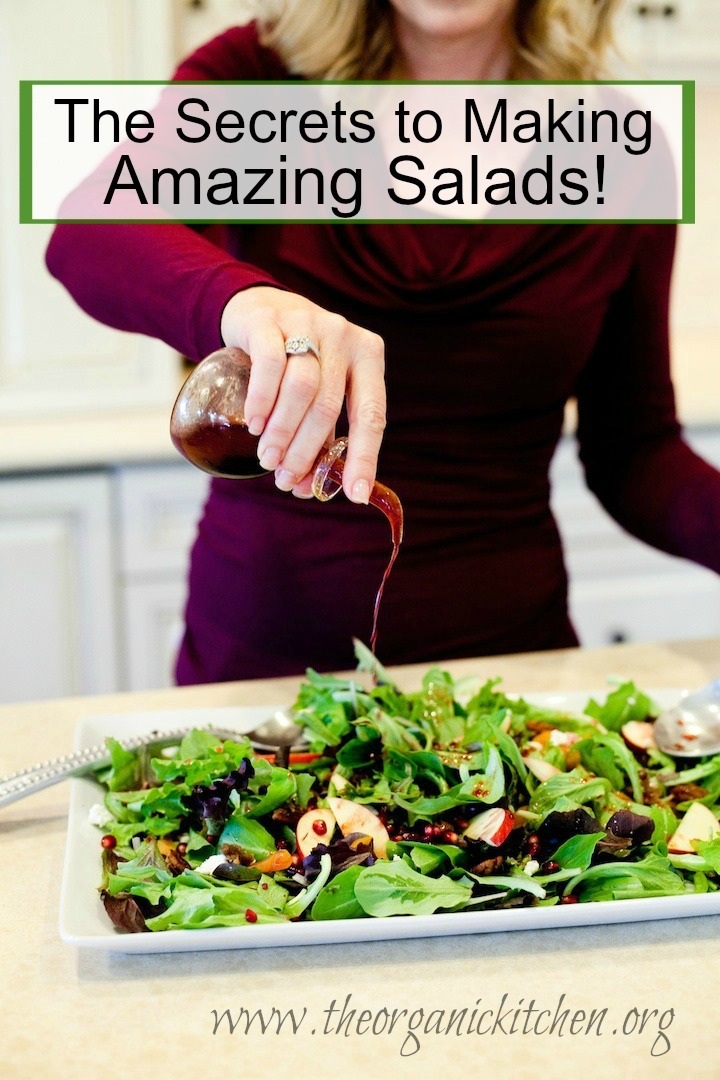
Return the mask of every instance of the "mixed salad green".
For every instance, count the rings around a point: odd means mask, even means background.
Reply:
[[[350,919],[576,903],[716,891],[720,884],[720,756],[698,760],[685,769],[655,747],[652,737],[653,702],[630,682],[615,687],[603,704],[590,700],[582,716],[572,716],[505,695],[492,680],[474,689],[437,668],[428,672],[418,693],[402,694],[379,664],[361,649],[361,665],[376,670],[377,686],[308,672],[295,707],[308,739],[308,752],[293,756],[287,770],[256,754],[244,739],[220,741],[206,731],[194,730],[172,751],[153,759],[108,740],[113,763],[97,775],[108,791],[91,816],[102,832],[102,898],[112,922],[122,931],[141,932],[308,920]]]

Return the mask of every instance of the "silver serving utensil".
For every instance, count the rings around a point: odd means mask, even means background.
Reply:
[[[110,764],[110,755],[103,745],[80,749],[58,758],[37,763],[0,779],[0,808],[31,794],[69,778],[85,775]],[[279,711],[255,729],[242,733],[218,727],[204,728],[220,739],[247,739],[253,748],[262,753],[275,753],[276,764],[287,767],[292,746],[303,746],[302,729],[287,712]],[[125,750],[136,750],[144,746],[151,747],[154,752],[176,744],[193,728],[185,727],[165,732],[155,732],[118,741]]]
[[[270,717],[246,735],[256,750],[261,748],[276,752],[276,764],[287,767],[290,752],[292,747],[300,745],[303,741],[302,733],[303,729],[293,718],[291,714],[283,710],[278,710]]]
[[[655,741],[660,750],[674,757],[698,757],[720,752],[720,678],[701,690],[684,696],[677,706],[663,712],[655,721],[653,727]]]

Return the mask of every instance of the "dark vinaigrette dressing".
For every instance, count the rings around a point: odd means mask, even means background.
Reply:
[[[205,422],[180,433],[171,430],[171,438],[177,449],[194,465],[216,477],[244,479],[265,475],[266,471],[260,466],[257,456],[259,437],[251,435],[242,422],[228,422],[227,417],[213,419],[210,414]],[[392,551],[375,598],[370,648],[372,653],[376,652],[379,613],[386,584],[397,558],[403,535],[404,517],[402,504],[396,493],[381,483],[375,482],[368,501],[385,515],[391,527]],[[340,486],[344,467],[343,459],[339,458],[332,465],[328,476]]]
[[[208,415],[206,423],[196,425],[181,433],[171,432],[171,437],[175,446],[192,464],[216,477],[244,479],[264,475],[266,471],[260,466],[257,455],[259,437],[251,435],[244,424],[229,422],[225,417],[221,422]]]
[[[370,492],[369,503],[379,509],[387,518],[391,529],[392,551],[375,598],[372,631],[370,641],[370,650],[375,655],[378,633],[378,620],[381,603],[387,581],[397,558],[403,537],[404,515],[402,504],[396,493],[381,483],[375,482]],[[329,474],[338,484],[342,484],[343,464],[342,460],[338,460],[332,467]]]

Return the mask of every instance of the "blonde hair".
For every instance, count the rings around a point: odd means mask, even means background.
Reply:
[[[264,0],[256,6],[262,43],[276,50],[291,74],[314,79],[381,79],[392,74],[394,45],[391,0]],[[593,80],[602,76],[604,60],[612,43],[611,19],[622,0],[517,0],[514,28],[514,57],[510,78],[555,81]]]

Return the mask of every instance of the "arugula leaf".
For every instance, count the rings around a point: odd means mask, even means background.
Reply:
[[[430,878],[414,870],[400,859],[390,862],[376,862],[373,866],[364,868],[355,885],[355,897],[365,913],[374,917],[382,917],[394,915],[429,915],[440,909],[452,909],[463,906],[471,897],[471,887],[457,882],[446,876]]]
[[[170,883],[171,900],[167,909],[159,915],[145,921],[149,930],[156,931],[171,929],[201,929],[216,926],[235,926],[248,924],[247,910],[254,912],[256,923],[271,923],[286,922],[286,917],[281,911],[286,905],[288,892],[275,884],[273,892],[259,891],[263,881],[237,885],[230,885],[190,871],[185,871]]]
[[[140,765],[138,752],[125,750],[116,739],[107,736],[105,743],[111,757],[110,771],[105,773],[104,781],[111,792],[127,790],[136,787],[140,779]]]
[[[642,897],[676,895],[686,892],[683,877],[674,870],[669,859],[652,852],[641,861],[634,863],[623,861],[602,864],[591,867],[569,881],[565,888],[565,894],[578,893],[582,901],[615,900]]]
[[[357,638],[353,638],[353,646],[356,659],[358,663],[357,670],[360,672],[369,672],[374,678],[378,685],[387,685],[395,688],[394,682],[385,668],[370,649]]]
[[[311,910],[311,918],[315,921],[360,918],[365,917],[365,913],[355,896],[355,885],[359,876],[363,871],[363,867],[356,865],[343,870],[325,884],[317,896]]]
[[[553,861],[557,862],[562,869],[577,869],[583,871],[589,867],[597,844],[604,836],[603,832],[596,832],[572,837],[564,842],[553,855]]]
[[[267,858],[277,850],[274,838],[260,823],[247,816],[240,811],[235,811],[228,820],[217,842],[217,847],[221,848],[226,845],[236,846],[259,862]]]
[[[580,755],[582,763],[590,772],[608,779],[615,791],[622,791],[624,787],[623,773],[628,776],[635,801],[642,802],[643,792],[637,761],[621,737],[613,733],[604,734],[596,733],[592,737],[584,739],[575,744],[575,749]]]
[[[393,795],[395,803],[406,810],[411,824],[420,819],[429,819],[459,806],[474,803],[495,804],[503,795],[505,790],[504,781],[504,773],[501,758],[495,747],[487,746],[484,752],[486,764],[484,773],[471,774],[467,779],[437,797],[428,797],[406,798],[400,794]]]
[[[610,731],[619,732],[623,725],[631,721],[642,721],[657,717],[660,710],[650,698],[636,687],[632,680],[621,684],[609,694],[603,706],[591,698],[585,709],[586,715],[596,718]]]
[[[530,800],[529,805],[530,810],[545,817],[554,810],[566,811],[600,798],[612,788],[610,782],[602,777],[591,779],[584,777],[575,769],[570,772],[555,774],[537,787]],[[560,799],[564,800],[561,808]]]
[[[296,774],[280,768],[274,768],[273,773],[273,778],[268,786],[266,791],[259,801],[250,806],[247,810],[247,816],[251,818],[258,818],[271,812],[294,798],[297,790]]]
[[[456,845],[418,843],[410,841],[399,841],[391,850],[400,854],[408,852],[413,863],[421,873],[430,874],[434,870],[445,863],[449,863],[451,867],[462,865],[467,861],[466,852]]]
[[[494,887],[508,891],[528,892],[539,899],[544,899],[546,895],[546,890],[541,884],[521,871],[510,875],[494,875],[478,876],[468,871],[468,876],[475,879],[481,885]]]
[[[720,875],[720,837],[707,841],[698,841],[694,844],[697,853],[705,862],[708,868]]]

